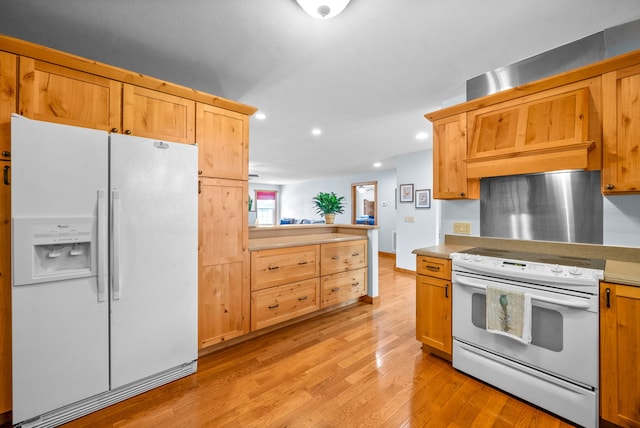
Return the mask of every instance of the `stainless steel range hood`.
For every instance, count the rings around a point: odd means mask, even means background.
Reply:
[[[618,26],[609,28],[595,34],[540,54],[506,66],[495,69],[470,79],[466,83],[467,101],[471,100],[520,85],[593,63],[634,50],[640,49],[640,19]]]

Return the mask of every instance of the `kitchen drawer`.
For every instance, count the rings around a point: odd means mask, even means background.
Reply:
[[[257,291],[251,292],[251,321],[252,331],[282,322],[296,317],[302,315],[313,312],[319,309],[319,289],[318,278],[273,287]]]
[[[418,256],[416,270],[418,274],[449,280],[451,279],[451,260],[449,259],[425,256]]]
[[[285,284],[319,276],[320,245],[309,245],[307,246],[301,246],[255,251],[251,253],[251,290],[257,290],[263,289],[277,285]]]
[[[365,267],[367,266],[367,240],[360,240],[356,241],[352,241],[338,242],[326,244],[322,244],[321,251],[321,275],[328,275],[347,271]]]
[[[347,301],[358,298],[366,294],[367,290],[367,267],[355,270],[321,277],[322,287],[322,307],[327,307]]]

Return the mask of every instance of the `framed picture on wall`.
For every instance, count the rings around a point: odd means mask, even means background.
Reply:
[[[421,189],[415,191],[415,207],[418,208],[430,208],[431,190],[429,189]]]
[[[402,184],[399,186],[400,192],[399,201],[402,202],[413,202],[413,184]]]

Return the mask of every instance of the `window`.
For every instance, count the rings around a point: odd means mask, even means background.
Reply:
[[[256,210],[257,220],[259,225],[276,225],[277,201],[277,191],[256,190]]]

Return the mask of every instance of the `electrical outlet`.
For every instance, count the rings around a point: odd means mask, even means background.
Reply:
[[[471,224],[466,222],[454,222],[453,225],[453,231],[454,233],[463,234],[471,234]]]
[[[407,216],[404,218],[405,222],[406,223],[415,223],[415,218],[412,216]]]

